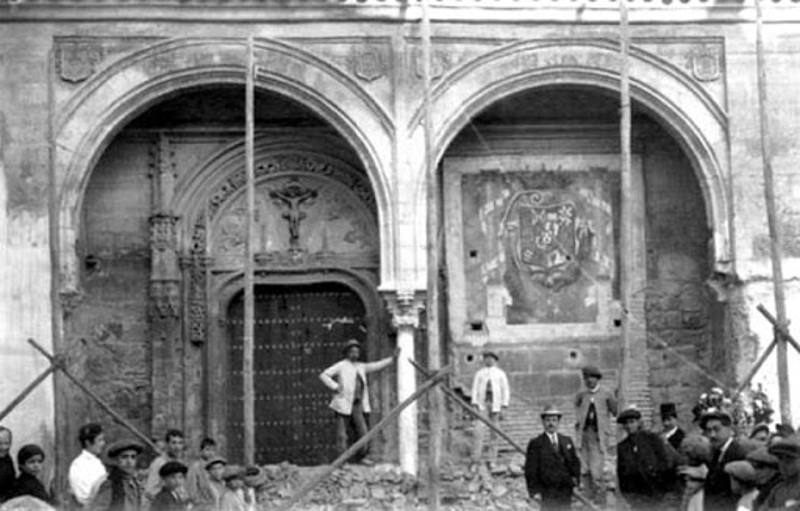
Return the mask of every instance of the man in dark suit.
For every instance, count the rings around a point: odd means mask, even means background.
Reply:
[[[720,511],[737,510],[738,496],[732,491],[730,477],[725,473],[724,468],[727,463],[745,459],[747,451],[734,437],[731,415],[719,410],[712,409],[701,415],[700,424],[712,446],[712,459],[704,490],[704,511]]]
[[[661,421],[663,426],[662,438],[667,441],[676,452],[680,452],[680,445],[685,436],[685,432],[678,426],[678,415],[675,403],[662,403],[660,406]]]
[[[159,470],[159,475],[164,483],[162,489],[154,498],[150,507],[150,511],[186,511],[188,502],[184,501],[185,489],[185,478],[188,468],[183,463],[176,461],[168,461]]]
[[[667,445],[658,434],[646,430],[642,427],[641,414],[636,408],[628,408],[619,414],[617,422],[622,425],[627,434],[626,438],[617,445],[617,469],[620,491],[633,510],[646,509],[662,509],[669,506],[669,503],[677,500],[676,482],[677,478],[675,457],[670,453]]]
[[[572,493],[580,474],[580,461],[577,455],[575,447],[571,438],[558,433],[562,413],[552,406],[548,406],[541,415],[545,430],[542,434],[530,441],[528,446],[525,467],[525,474],[527,486],[530,497],[541,496],[541,510],[569,510],[571,506]]]

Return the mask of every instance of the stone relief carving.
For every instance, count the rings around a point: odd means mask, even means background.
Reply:
[[[383,53],[378,45],[367,44],[355,45],[352,50],[352,69],[354,74],[360,79],[366,82],[372,82],[384,76],[386,72]]]
[[[433,48],[431,51],[431,80],[436,80],[442,77],[448,71],[454,67],[457,63],[451,52],[444,49],[439,49]],[[417,79],[423,79],[423,58],[422,48],[416,46],[412,51],[412,68]]]
[[[289,234],[289,239],[292,250],[299,250],[300,228],[300,223],[307,217],[307,213],[300,208],[304,206],[310,207],[318,195],[318,190],[305,187],[298,183],[296,179],[286,184],[281,188],[269,191],[269,197],[282,207],[284,211],[281,216],[288,222]]]
[[[710,82],[719,80],[722,74],[721,51],[718,47],[704,45],[693,49],[688,55],[689,67],[695,79],[702,82]]]
[[[425,307],[425,292],[411,289],[400,289],[395,291],[389,291],[384,293],[384,297],[387,303],[387,307],[392,314],[393,326],[398,329],[403,328],[419,328],[420,313]]]
[[[58,45],[57,52],[56,65],[58,74],[63,81],[71,83],[79,83],[89,78],[95,71],[97,65],[101,62],[104,57],[104,49],[98,42],[91,40],[75,40],[62,42]]]
[[[201,344],[205,342],[207,333],[207,317],[208,313],[206,291],[207,271],[212,259],[206,255],[206,224],[202,221],[198,221],[195,225],[189,255],[181,259],[183,271],[188,274],[188,314],[189,340],[194,344]]]

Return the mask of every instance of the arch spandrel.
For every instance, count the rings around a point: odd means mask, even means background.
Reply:
[[[66,289],[77,288],[75,250],[82,196],[92,170],[106,147],[127,123],[152,105],[188,90],[225,84],[245,84],[245,39],[210,39],[182,38],[159,43],[132,53],[110,65],[84,84],[67,104],[57,122],[55,162],[60,191],[60,224]],[[387,113],[353,78],[318,57],[286,43],[258,38],[255,44],[257,67],[256,86],[284,95],[307,107],[329,123],[350,144],[365,168],[375,196],[379,221],[382,282],[393,281],[393,238],[392,182],[390,175],[393,138],[393,125]]]
[[[450,144],[477,114],[494,103],[521,91],[543,87],[576,85],[605,90],[612,94],[619,94],[620,62],[618,43],[600,40],[584,41],[565,40],[561,41],[527,41],[503,47],[465,64],[448,75],[434,87],[432,118],[436,131],[434,139],[436,162],[441,159]],[[729,170],[726,113],[711,95],[682,70],[661,58],[639,49],[633,49],[630,60],[631,98],[651,113],[680,143],[693,165],[705,198],[708,219],[714,235],[714,258],[716,265],[724,267],[730,262],[729,205],[725,184]],[[422,152],[417,150],[412,168],[417,169],[415,192],[415,224],[424,231],[426,210],[425,174]],[[409,124],[413,146],[423,147],[424,133],[418,118],[423,114],[420,109]]]

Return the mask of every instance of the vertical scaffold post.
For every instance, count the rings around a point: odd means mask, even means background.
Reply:
[[[244,283],[244,323],[243,346],[243,380],[244,456],[246,464],[251,465],[255,462],[254,405],[253,357],[254,333],[254,292],[253,255],[255,194],[254,173],[254,74],[255,70],[254,61],[253,37],[250,35],[247,42],[245,111],[246,110],[245,142],[246,160],[246,197]]]

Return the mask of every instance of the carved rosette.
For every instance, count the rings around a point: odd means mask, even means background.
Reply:
[[[394,327],[398,329],[408,328],[415,329],[419,327],[420,312],[425,308],[425,290],[401,289],[382,292],[387,303],[388,310],[392,313]]]

